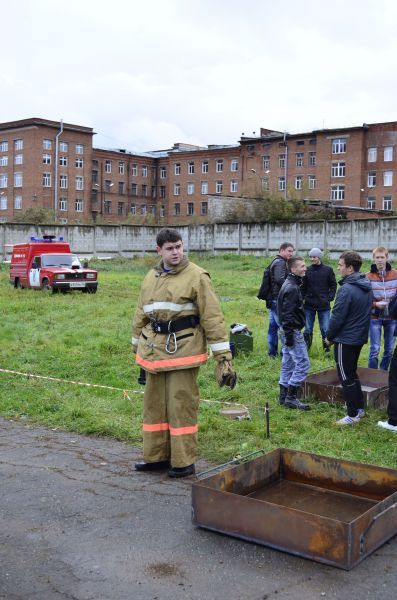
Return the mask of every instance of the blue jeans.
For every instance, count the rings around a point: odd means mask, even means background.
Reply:
[[[291,386],[300,387],[305,380],[310,369],[310,365],[307,348],[302,332],[298,330],[294,330],[294,346],[285,346],[285,338],[284,334],[280,332],[280,336],[282,345],[282,358],[279,384],[285,387]]]
[[[267,337],[268,343],[268,354],[273,357],[278,355],[278,335],[279,323],[277,317],[277,302],[272,300],[271,307],[269,314],[269,324]]]
[[[378,369],[378,357],[380,350],[382,328],[383,326],[384,346],[383,356],[380,365],[380,369],[388,370],[392,356],[396,337],[394,333],[396,327],[396,323],[394,320],[384,319],[371,319],[369,329],[370,345],[368,367]]]
[[[326,336],[326,333],[329,325],[330,317],[330,309],[320,310],[314,309],[309,307],[305,307],[306,323],[304,331],[305,334],[312,334],[314,326],[316,312],[317,312],[318,320],[322,338],[323,340]]]

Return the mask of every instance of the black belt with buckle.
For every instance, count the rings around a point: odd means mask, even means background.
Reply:
[[[200,321],[199,317],[195,315],[190,315],[192,316],[183,317],[179,319],[167,321],[157,320],[152,320],[150,324],[151,324],[152,330],[156,333],[166,334],[169,333],[175,333],[184,329],[190,328],[194,328],[198,325]]]

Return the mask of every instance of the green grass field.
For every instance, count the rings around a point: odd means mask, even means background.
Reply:
[[[142,387],[137,384],[138,371],[130,351],[131,323],[140,282],[155,260],[152,256],[133,260],[116,260],[92,263],[100,271],[98,294],[46,294],[40,291],[12,289],[8,281],[8,265],[2,264],[0,268],[0,302],[2,318],[2,332],[0,350],[0,413],[8,419],[24,419],[50,427],[100,436],[111,436],[137,446],[142,444],[141,429]],[[235,357],[235,365],[240,381],[234,390],[219,388],[213,376],[215,364],[212,359],[201,369],[199,379],[202,400],[199,419],[200,456],[217,464],[262,448],[286,447],[353,460],[394,467],[397,463],[396,434],[380,430],[376,425],[378,419],[385,416],[384,412],[372,411],[357,426],[341,428],[335,425],[336,419],[344,415],[344,408],[314,402],[309,413],[283,409],[277,404],[280,361],[268,359],[266,340],[268,317],[264,303],[256,299],[263,269],[270,259],[248,256],[226,255],[220,257],[190,257],[196,262],[209,270],[222,305],[227,326],[235,322],[246,323],[254,334],[254,353]],[[334,365],[332,356],[323,354],[317,323],[314,342],[310,353],[311,373]],[[218,414],[223,402],[240,403],[248,406],[252,419],[241,421],[228,420]],[[4,370],[88,383],[118,389],[97,388],[8,373]],[[267,401],[270,406],[270,439],[265,436],[264,405]],[[362,352],[360,364],[366,366],[368,346]]]

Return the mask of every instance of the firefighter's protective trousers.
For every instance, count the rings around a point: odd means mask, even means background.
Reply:
[[[161,372],[157,374],[147,373],[147,379],[145,388],[143,422],[143,456],[145,461],[152,462],[167,460],[171,457],[172,467],[183,467],[195,463],[197,456],[198,420],[199,394],[197,379],[199,368],[195,368]]]

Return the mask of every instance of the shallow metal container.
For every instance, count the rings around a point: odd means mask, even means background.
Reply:
[[[348,570],[360,562],[397,533],[397,471],[395,470],[280,448],[244,463],[199,480],[192,485],[192,518],[195,525]]]
[[[322,402],[335,403],[344,403],[342,392],[342,388],[339,382],[336,368],[318,372],[308,376],[304,385],[304,398],[314,398]],[[373,408],[382,409],[387,407],[388,397],[388,372],[384,370],[359,367],[357,371],[361,384],[363,392],[365,404],[366,408]]]

